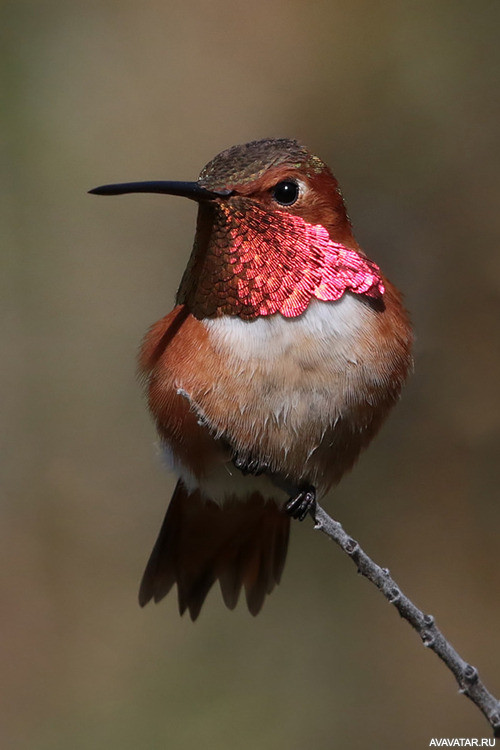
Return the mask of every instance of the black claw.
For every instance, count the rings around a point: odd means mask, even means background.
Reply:
[[[248,457],[238,456],[233,457],[233,465],[245,475],[251,474],[255,476],[259,476],[269,470],[269,465],[267,462],[256,459],[252,459]]]
[[[307,487],[291,498],[285,503],[283,509],[289,516],[299,521],[303,521],[309,513],[315,509],[316,505],[316,493],[314,487]]]

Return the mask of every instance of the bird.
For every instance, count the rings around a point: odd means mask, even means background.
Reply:
[[[233,610],[243,589],[249,613],[256,615],[281,578],[287,552],[291,519],[303,520],[352,467],[361,451],[370,443],[393,406],[412,367],[412,328],[399,291],[357,244],[339,185],[330,168],[298,141],[287,138],[267,138],[227,148],[212,159],[193,182],[148,181],[104,185],[89,192],[102,195],[148,192],[187,197],[199,204],[194,245],[178,290],[174,308],[147,331],[139,354],[139,369],[165,457],[179,478],[140,585],[139,605],[161,601],[176,583],[180,615],[187,611],[194,622],[212,585],[218,580],[225,605]]]

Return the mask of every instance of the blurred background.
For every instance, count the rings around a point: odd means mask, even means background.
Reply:
[[[101,183],[148,179],[193,179],[212,156],[232,144],[269,136],[297,137],[330,164],[341,184],[359,242],[403,291],[416,328],[415,373],[382,433],[333,496],[328,508],[379,563],[388,566],[403,588],[438,624],[496,695],[500,695],[500,558],[499,551],[500,417],[499,4],[482,0],[425,2],[316,1],[247,2],[64,0],[4,0],[1,11],[2,295],[2,528],[2,694],[1,747],[32,750],[169,748],[298,749],[426,748],[432,737],[488,737],[489,727],[477,709],[458,693],[453,677],[371,585],[357,576],[351,562],[309,523],[294,526],[284,581],[254,620],[242,604],[230,614],[214,589],[196,625],[177,615],[175,596],[140,611],[136,601],[138,583],[175,481],[161,466],[155,434],[135,376],[135,354],[146,327],[169,311],[191,248],[196,208],[190,201],[151,195],[101,199],[85,193]]]

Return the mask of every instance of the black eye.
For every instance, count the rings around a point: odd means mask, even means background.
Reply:
[[[275,201],[280,204],[285,206],[289,206],[295,203],[299,196],[299,185],[293,180],[285,180],[276,184],[272,191],[272,195]]]

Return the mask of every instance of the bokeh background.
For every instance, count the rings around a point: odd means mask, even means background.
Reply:
[[[3,1],[1,12],[1,158],[2,414],[1,645],[3,653],[1,747],[27,750],[172,748],[301,749],[427,748],[431,737],[487,737],[490,729],[475,707],[458,694],[453,678],[372,586],[356,575],[350,562],[308,523],[294,527],[285,579],[255,620],[241,606],[230,614],[214,590],[197,624],[177,615],[175,596],[141,611],[136,602],[137,585],[175,481],[161,466],[153,428],[135,378],[135,353],[146,327],[169,311],[192,244],[196,207],[188,201],[152,195],[104,199],[85,194],[95,184],[140,179],[193,179],[212,156],[232,144],[267,136],[297,137],[331,164],[343,188],[359,242],[404,292],[416,328],[415,373],[381,435],[332,498],[329,509],[377,560],[388,567],[415,602],[436,616],[440,626],[496,694],[500,694],[500,504],[500,377],[499,4],[485,1],[381,2],[350,0],[221,2],[77,0]]]

